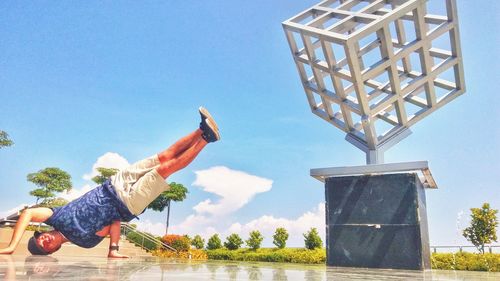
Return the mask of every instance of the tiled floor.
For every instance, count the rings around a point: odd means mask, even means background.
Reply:
[[[137,280],[141,281],[152,280],[281,280],[285,281],[300,280],[312,281],[321,280],[500,280],[500,273],[449,271],[430,271],[422,272],[391,270],[379,270],[336,268],[322,266],[266,263],[220,262],[183,262],[150,258],[134,258],[126,260],[113,260],[101,257],[63,257],[59,258],[47,257],[38,257],[10,256],[0,255],[0,280]]]

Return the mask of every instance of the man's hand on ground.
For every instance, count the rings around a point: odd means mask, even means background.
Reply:
[[[2,249],[0,249],[0,254],[12,254],[14,251],[15,250],[9,247],[6,248]]]

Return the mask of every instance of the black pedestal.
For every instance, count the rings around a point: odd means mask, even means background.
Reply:
[[[335,177],[327,178],[325,184],[326,196],[327,264],[333,266],[378,268],[411,269],[417,270],[430,269],[430,252],[428,238],[426,207],[424,188],[416,173],[406,173],[402,174],[389,174],[379,175]]]

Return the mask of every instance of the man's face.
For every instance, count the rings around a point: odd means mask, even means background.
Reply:
[[[43,233],[36,239],[38,245],[43,248],[46,252],[50,254],[58,250],[61,246],[61,239],[57,239],[56,235],[51,232],[45,232],[47,233]]]

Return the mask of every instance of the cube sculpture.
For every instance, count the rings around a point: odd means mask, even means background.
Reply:
[[[380,158],[370,161],[369,151],[383,151],[409,133],[409,127],[463,93],[465,89],[455,0],[446,0],[447,15],[432,15],[427,13],[426,0],[329,0],[324,1],[284,22],[283,26],[311,108],[315,114],[347,133],[346,139],[367,153],[367,163],[380,162]]]

